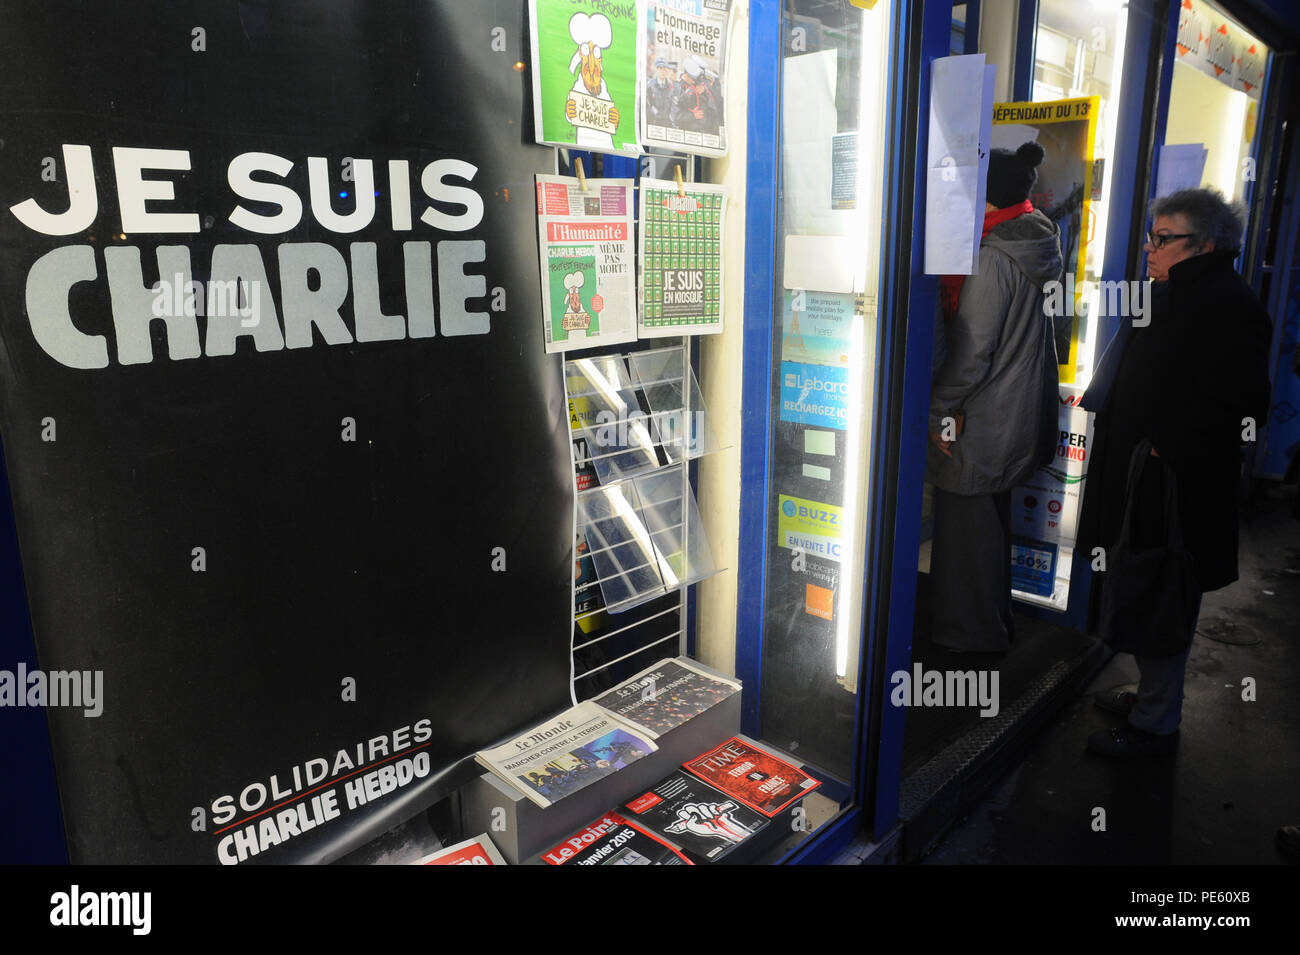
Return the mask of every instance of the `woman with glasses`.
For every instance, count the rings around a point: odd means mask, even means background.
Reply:
[[[1148,273],[1153,283],[1149,314],[1124,321],[1102,357],[1081,405],[1096,414],[1079,541],[1090,558],[1095,547],[1112,548],[1119,538],[1134,450],[1149,443],[1135,486],[1131,530],[1132,546],[1161,546],[1169,539],[1165,521],[1166,473],[1174,480],[1184,547],[1190,557],[1194,580],[1192,623],[1185,633],[1148,633],[1132,648],[1141,675],[1137,692],[1110,692],[1097,697],[1097,706],[1127,718],[1121,726],[1092,735],[1087,748],[1103,755],[1121,757],[1170,753],[1177,745],[1186,666],[1201,595],[1237,580],[1237,496],[1242,441],[1265,423],[1270,392],[1266,363],[1272,326],[1263,306],[1233,266],[1244,228],[1243,213],[1212,189],[1178,191],[1151,204],[1152,224],[1145,247]],[[1108,584],[1106,572],[1094,577],[1104,589]]]

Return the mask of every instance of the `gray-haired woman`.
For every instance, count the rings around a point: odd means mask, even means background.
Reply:
[[[1260,428],[1266,419],[1270,390],[1266,365],[1272,325],[1260,301],[1233,267],[1243,230],[1243,214],[1213,189],[1184,190],[1154,201],[1146,248],[1148,272],[1154,283],[1149,325],[1123,325],[1102,358],[1081,406],[1097,414],[1079,539],[1086,552],[1115,545],[1120,532],[1130,460],[1141,441],[1152,445],[1135,491],[1133,542],[1148,546],[1164,542],[1164,462],[1174,474],[1183,536],[1200,594],[1237,580],[1237,490],[1240,473],[1240,450],[1250,419]],[[1097,699],[1102,708],[1128,717],[1124,726],[1092,735],[1088,749],[1111,757],[1169,753],[1177,744],[1186,663],[1194,632],[1194,625],[1183,634],[1150,634],[1145,644],[1132,649],[1141,675],[1137,693],[1114,693]]]

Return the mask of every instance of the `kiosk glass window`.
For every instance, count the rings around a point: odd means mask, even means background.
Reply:
[[[1021,539],[1014,555],[1018,566],[1026,554],[1034,556],[1035,573],[1016,575],[1015,594],[1019,600],[1063,612],[1068,608],[1075,535],[1081,499],[1077,477],[1089,439],[1087,416],[1073,407],[1091,379],[1096,353],[1096,316],[1107,237],[1110,189],[1114,176],[1109,160],[1114,151],[1129,5],[1113,0],[1081,4],[1067,0],[1040,0],[1036,28],[1032,96],[1034,103],[1056,103],[1051,119],[1021,127],[995,127],[993,145],[1015,149],[1016,140],[1031,137],[1044,146],[1047,155],[1030,201],[1059,225],[1066,271],[1063,293],[1070,307],[1057,332],[1061,387],[1061,441],[1053,465],[1036,473],[1013,497],[1013,532]],[[1045,576],[1037,571],[1040,561],[1050,568]]]
[[[1108,161],[1114,151],[1129,4],[1115,0],[1103,0],[1082,4],[1068,0],[1040,0],[1036,36],[1033,99],[1037,102],[1095,96],[1099,98],[1087,219],[1080,223],[1079,235],[1085,242],[1083,274],[1074,276],[1081,287],[1083,304],[1075,361],[1075,384],[1087,386],[1095,360],[1095,337],[1089,317],[1095,312],[1097,285],[1105,256],[1110,188],[1113,176]]]
[[[1186,0],[1181,9],[1166,130],[1157,173],[1156,195],[1166,195],[1180,188],[1215,187],[1231,200],[1247,200],[1254,179],[1253,152],[1269,48],[1224,14],[1218,7],[1203,0]]]
[[[870,10],[817,0],[792,0],[785,25],[781,118],[781,159],[774,310],[777,326],[771,363],[772,407],[767,552],[760,721],[763,738],[845,784],[853,777],[859,688],[857,681],[864,600],[864,554],[877,321],[889,35],[892,2],[882,0]]]
[[[965,53],[966,35],[969,27],[968,20],[968,11],[967,3],[953,4],[950,32],[950,55],[961,55]]]

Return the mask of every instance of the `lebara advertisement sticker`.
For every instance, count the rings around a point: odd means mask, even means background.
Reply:
[[[825,558],[837,562],[842,559],[842,509],[836,506],[786,495],[779,495],[778,524],[779,546],[791,549],[799,549],[809,555]]]
[[[781,365],[781,396],[780,419],[788,422],[843,430],[847,427],[848,403],[848,368],[783,361]]]

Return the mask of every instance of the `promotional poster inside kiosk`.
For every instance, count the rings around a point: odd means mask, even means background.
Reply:
[[[736,577],[752,559],[736,552],[738,387],[743,309],[747,5],[744,0],[308,1],[181,4],[10,3],[0,56],[0,425],[36,655],[0,687],[14,706],[44,706],[68,856],[75,863],[182,863],[697,864],[775,861],[851,803],[861,601],[860,541],[876,277],[860,238],[879,217],[880,123],[889,4],[845,8],[838,34],[872,70],[848,83],[833,53],[787,59],[789,187],[782,210],[784,337],[771,367],[785,484],[772,490],[774,582],[766,609],[773,685],[743,685],[737,674]],[[742,699],[764,694],[760,738],[741,733]]]

